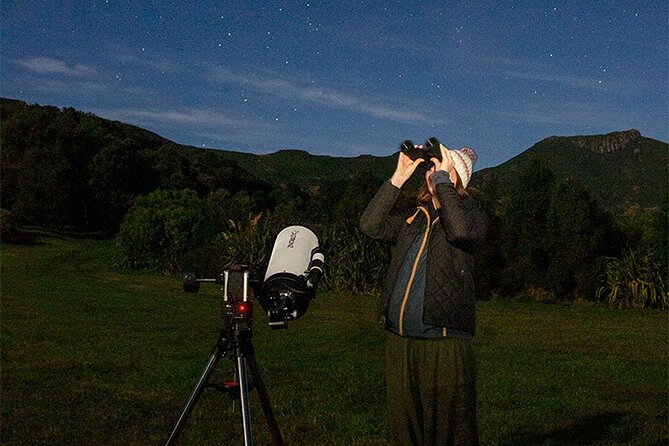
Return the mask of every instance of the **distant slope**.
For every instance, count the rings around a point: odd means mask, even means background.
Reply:
[[[336,157],[321,155],[312,155],[305,151],[295,150],[282,150],[269,154],[258,155],[232,151],[218,150],[220,156],[235,161],[242,167],[258,176],[265,181],[277,185],[291,183],[303,186],[308,186],[328,181],[346,180],[355,174],[368,173],[376,177],[385,179],[391,175],[396,162],[395,156],[379,157],[364,155],[354,158]]]
[[[90,113],[79,112],[72,109],[61,109],[51,106],[31,105],[19,100],[0,98],[2,122],[19,118],[24,121],[19,127],[29,127],[35,131],[30,132],[42,141],[48,139],[47,132],[53,132],[49,125],[67,113],[77,115],[79,119],[84,118],[94,123],[99,140],[98,149],[104,148],[107,143],[130,139],[143,149],[160,150],[169,148],[188,158],[205,153],[218,158],[231,161],[240,167],[240,175],[247,179],[250,175],[256,180],[269,183],[275,186],[290,183],[305,188],[311,185],[320,183],[325,180],[345,180],[358,173],[367,173],[380,178],[390,177],[396,161],[393,155],[386,157],[377,157],[366,155],[353,158],[312,155],[304,151],[294,150],[282,150],[271,154],[263,155],[216,149],[203,149],[199,147],[178,144],[149,131],[132,125],[100,118]],[[64,135],[68,129],[62,129]]]
[[[669,165],[669,144],[643,137],[635,130],[600,135],[563,137],[552,136],[539,142],[521,154],[494,168],[481,170],[475,174],[474,184],[482,184],[493,172],[498,179],[502,192],[513,187],[515,175],[533,159],[548,166],[559,179],[578,178],[590,189],[603,205],[611,209],[623,209],[631,207],[651,208],[665,204],[669,187],[668,171]]]

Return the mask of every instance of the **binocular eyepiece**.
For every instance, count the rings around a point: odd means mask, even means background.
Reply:
[[[410,158],[413,161],[420,158],[426,160],[421,165],[428,169],[432,168],[434,165],[430,158],[436,158],[441,161],[440,143],[438,139],[433,137],[427,139],[423,146],[414,145],[411,140],[404,140],[400,145],[400,151]]]

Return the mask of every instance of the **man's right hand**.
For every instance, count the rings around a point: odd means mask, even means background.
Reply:
[[[393,185],[399,188],[401,188],[406,181],[412,176],[417,167],[420,163],[424,162],[424,159],[418,158],[412,161],[407,155],[400,151],[396,169],[390,180]]]

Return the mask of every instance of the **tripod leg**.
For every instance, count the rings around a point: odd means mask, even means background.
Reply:
[[[250,409],[248,375],[247,368],[246,357],[242,355],[237,355],[237,365],[240,389],[240,400],[243,430],[244,442],[244,446],[252,446],[253,444]]]
[[[192,411],[200,396],[210,377],[222,355],[222,351],[221,346],[217,345],[196,386],[192,392],[186,404],[183,409],[181,414],[166,443],[166,446],[169,446],[173,444],[185,424],[188,417]]]
[[[268,426],[272,440],[273,446],[283,446],[285,445],[271,406],[267,392],[259,370],[253,354],[248,356],[248,362],[253,378],[255,387],[257,391],[259,398]]]

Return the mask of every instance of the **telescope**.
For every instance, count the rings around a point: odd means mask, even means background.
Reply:
[[[165,445],[172,446],[175,442],[205,388],[213,387],[240,400],[244,446],[253,446],[249,390],[256,389],[274,446],[284,446],[283,438],[275,418],[263,380],[256,362],[252,341],[253,297],[257,296],[263,310],[267,313],[270,326],[274,329],[287,328],[287,323],[302,316],[307,310],[310,302],[315,296],[317,284],[323,273],[324,257],[315,234],[304,226],[288,226],[277,235],[269,262],[262,281],[259,268],[246,265],[235,265],[228,268],[216,278],[201,279],[192,274],[186,274],[183,279],[183,291],[190,293],[198,292],[201,283],[214,283],[220,286],[223,298],[223,323],[213,351],[205,368],[183,409]],[[219,361],[226,356],[233,360],[237,380],[220,385],[209,384],[209,380]],[[249,371],[253,379],[249,380]]]
[[[298,318],[306,312],[310,302],[315,296],[316,286],[323,273],[324,257],[315,234],[307,228],[302,226],[290,226],[285,228],[277,235],[263,281],[258,293],[260,304],[267,313],[270,327],[275,329],[287,327],[287,322]]]

